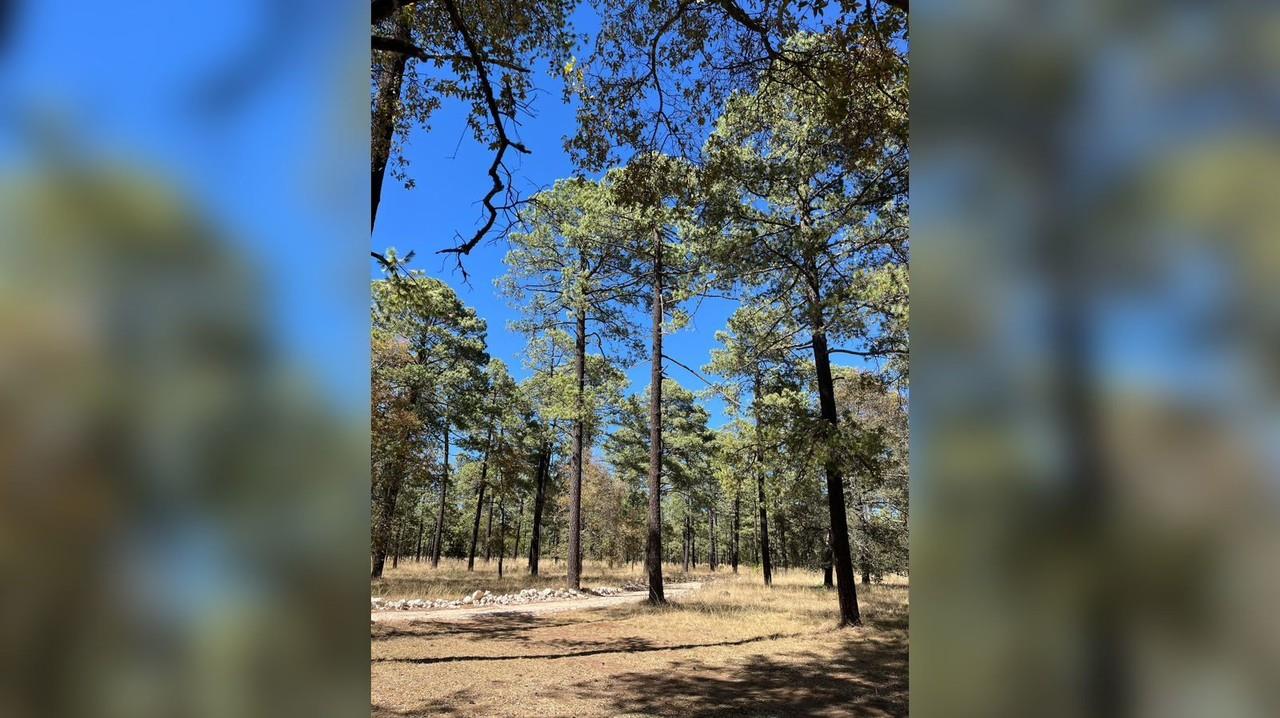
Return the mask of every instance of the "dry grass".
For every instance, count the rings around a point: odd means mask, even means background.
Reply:
[[[385,567],[383,578],[371,580],[371,595],[392,599],[410,598],[433,599],[458,599],[465,593],[476,590],[488,590],[496,594],[514,593],[526,588],[561,588],[565,586],[567,571],[565,563],[545,559],[539,564],[540,576],[529,576],[527,559],[505,560],[503,578],[497,576],[497,559],[487,562],[478,558],[473,572],[467,572],[465,559],[442,559],[438,569],[432,569],[429,562],[401,561],[398,568]],[[630,581],[643,583],[647,580],[642,563],[608,566],[605,562],[585,561],[580,585],[585,588],[600,586],[620,586]],[[703,564],[700,570],[692,570],[686,575],[678,564],[664,564],[663,572],[666,583],[701,580],[713,575]],[[718,573],[723,574],[728,569],[721,569]]]
[[[904,580],[858,588],[866,626],[836,630],[836,596],[821,587],[821,574],[793,571],[778,576],[772,589],[763,586],[757,574],[734,577],[721,572],[700,590],[664,607],[633,605],[537,617],[526,614],[492,615],[462,623],[415,622],[405,626],[372,626],[372,713],[379,718],[426,715],[507,716],[874,716],[907,714],[908,588]],[[429,583],[429,571],[417,575]]]

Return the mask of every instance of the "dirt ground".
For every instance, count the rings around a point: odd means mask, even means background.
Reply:
[[[413,716],[728,716],[743,718],[774,716],[898,716],[907,714],[908,632],[908,588],[904,581],[857,587],[866,625],[860,628],[836,629],[835,594],[822,588],[820,574],[797,571],[780,574],[772,588],[765,588],[757,575],[730,576],[723,570],[694,590],[675,596],[669,606],[656,608],[634,602],[537,614],[501,606],[494,612],[442,620],[440,616],[371,622],[371,707],[374,718]]]
[[[608,596],[589,596],[582,598],[558,600],[516,605],[491,605],[479,607],[444,608],[415,610],[380,610],[371,612],[371,621],[375,623],[410,623],[421,620],[430,620],[452,622],[463,621],[486,615],[504,613],[520,613],[531,617],[549,614],[625,605],[647,600],[649,594],[645,591],[629,591],[621,594]],[[669,599],[678,598],[698,588],[701,583],[664,584],[664,596]]]

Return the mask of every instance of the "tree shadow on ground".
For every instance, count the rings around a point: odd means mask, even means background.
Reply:
[[[475,706],[477,701],[475,692],[470,689],[460,689],[440,698],[435,699],[409,710],[399,710],[378,704],[371,704],[371,718],[400,718],[426,716],[457,716],[464,715],[471,716],[478,715]]]
[[[701,614],[721,618],[743,615],[759,615],[776,610],[770,606],[751,601],[735,602],[720,602],[712,604],[674,600],[658,606],[642,604],[617,608],[619,615],[628,618],[647,613],[661,612]],[[909,612],[905,606],[873,605],[864,601],[862,619],[867,627],[885,631],[906,630],[909,620]],[[829,623],[834,630],[839,618],[838,606],[833,605],[825,608],[806,608],[788,607],[789,613],[808,622]],[[779,595],[778,604],[787,604],[785,596]]]
[[[582,697],[607,700],[617,713],[671,716],[752,718],[770,716],[895,716],[908,715],[908,649],[905,641],[869,641],[852,635],[831,655],[807,652],[786,657],[750,655],[741,666],[728,667],[692,662],[682,665],[679,670],[656,673],[631,673],[613,677],[604,686],[587,685],[578,687]]]
[[[770,635],[705,643],[671,644],[655,644],[647,639],[637,637],[613,639],[607,642],[585,644],[593,647],[582,650],[553,653],[498,655],[464,655],[413,657],[379,657],[370,659],[372,663],[392,663],[429,664],[458,662],[524,660],[531,659],[550,660],[607,654],[689,650],[709,647],[738,646],[763,641],[794,637],[801,634],[772,634]]]
[[[487,614],[483,616],[463,621],[447,621],[415,620],[402,624],[371,623],[371,641],[376,642],[401,638],[410,639],[433,639],[449,637],[463,637],[481,640],[504,640],[527,641],[531,639],[521,634],[530,630],[576,626],[617,621],[621,618],[606,618],[591,620],[563,618],[552,615],[514,611]]]

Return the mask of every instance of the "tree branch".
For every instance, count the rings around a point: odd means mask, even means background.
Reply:
[[[530,72],[527,68],[512,62],[486,56],[475,57],[462,54],[437,54],[429,53],[407,41],[396,38],[377,35],[372,35],[371,40],[371,49],[376,50],[400,53],[425,61],[459,61],[473,63],[481,62],[495,65],[516,71],[525,73]]]
[[[506,186],[499,172],[503,167],[503,159],[508,148],[512,148],[524,154],[529,154],[530,150],[520,142],[510,139],[503,122],[503,114],[498,105],[485,62],[481,60],[482,54],[465,23],[457,6],[456,0],[444,0],[452,24],[461,37],[471,56],[497,138],[495,155],[488,171],[493,184],[482,200],[487,216],[483,225],[469,240],[455,247],[439,250],[440,254],[466,255],[475,248],[496,222],[499,209],[492,201]]]

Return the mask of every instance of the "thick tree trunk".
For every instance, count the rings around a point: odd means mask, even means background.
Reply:
[[[841,625],[862,625],[855,588],[845,504],[844,480],[837,458],[829,454],[824,467],[826,477],[831,530],[832,534],[831,545],[839,604]],[[838,427],[838,417],[824,319],[816,287],[811,285],[811,304],[810,312],[813,332],[812,341],[819,398],[820,414],[829,436],[834,438]]]
[[[733,573],[737,574],[739,570],[740,554],[740,491],[735,489],[733,508],[733,520],[732,524],[733,534],[731,560]]]
[[[584,463],[584,416],[586,328],[586,308],[580,306],[577,311],[576,320],[574,370],[576,386],[575,405],[576,409],[572,431],[573,453],[570,486],[569,527],[566,583],[570,589],[580,588],[581,570],[581,494]]]
[[[646,552],[646,568],[648,576],[649,600],[651,604],[665,603],[662,574],[661,507],[661,471],[662,449],[661,407],[662,391],[662,322],[663,314],[662,283],[663,277],[661,232],[655,227],[654,234],[654,258],[652,312],[652,349],[649,419],[650,427],[650,451],[648,477],[649,498]]]
[[[541,541],[540,534],[546,485],[550,468],[550,448],[548,443],[544,442],[539,458],[537,474],[535,499],[531,529],[531,538],[529,558],[529,568],[530,574],[535,576],[539,574],[540,545]]]
[[[437,568],[440,560],[442,548],[442,536],[444,519],[446,507],[450,464],[450,428],[448,419],[446,417],[444,431],[444,449],[443,466],[440,495],[440,499],[432,551],[432,567]]]
[[[492,534],[494,507],[494,499],[492,493],[490,497],[488,509],[485,550],[485,559],[486,563],[491,560],[492,538]]]
[[[764,460],[760,412],[762,401],[761,376],[757,373],[754,379],[754,403],[753,407],[756,425],[755,468],[757,483],[758,531],[759,554],[763,572],[764,584],[772,585],[772,569],[769,543],[767,510],[766,506]]]
[[[372,112],[371,129],[371,233],[375,224],[384,179],[392,145],[396,122],[400,107],[400,97],[407,57],[402,53],[374,52],[375,57],[381,60],[377,64],[380,69],[375,102]],[[395,35],[397,39],[409,41],[408,29],[403,21],[397,21]]]

